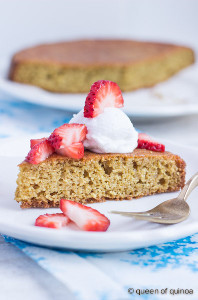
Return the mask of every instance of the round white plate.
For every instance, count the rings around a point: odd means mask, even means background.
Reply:
[[[132,115],[134,119],[141,119],[169,117],[186,115],[198,113],[198,64],[187,68],[165,82],[159,84],[152,88],[143,89],[132,92],[123,93],[125,104],[124,110],[128,115]],[[0,62],[0,90],[8,95],[21,100],[35,104],[40,105],[77,112],[83,108],[86,96],[86,94],[61,94],[51,93],[37,87],[16,83],[8,80],[7,76],[10,60],[6,59],[2,59]]]
[[[0,156],[1,171],[0,180],[0,233],[28,242],[44,246],[68,249],[91,251],[120,251],[140,248],[185,237],[198,232],[198,189],[194,190],[189,198],[189,202],[191,209],[190,217],[184,222],[174,225],[162,225],[111,214],[110,210],[137,211],[141,211],[146,210],[168,199],[175,197],[179,193],[169,193],[152,196],[144,197],[140,199],[127,201],[109,201],[102,203],[97,203],[90,206],[100,211],[110,218],[111,224],[107,232],[84,232],[79,230],[73,225],[60,230],[35,227],[34,224],[35,220],[40,214],[60,212],[60,209],[20,209],[19,204],[14,201],[15,182],[18,170],[17,165],[24,157]],[[166,149],[178,154],[185,159],[187,166],[187,180],[197,171],[198,161],[197,149],[179,146],[166,142]],[[12,149],[16,146],[13,141]]]

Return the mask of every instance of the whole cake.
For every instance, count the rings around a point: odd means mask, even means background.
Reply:
[[[98,202],[108,200],[118,200],[135,198],[153,194],[178,190],[184,186],[185,180],[185,163],[179,156],[166,151],[164,146],[143,133],[137,133],[130,120],[120,108],[123,106],[124,101],[120,90],[117,84],[112,82],[103,80],[93,84],[85,102],[85,108],[72,118],[69,124],[65,124],[54,130],[50,137],[31,141],[31,149],[24,162],[19,165],[20,169],[17,181],[16,201],[20,202],[22,208],[37,207],[59,207],[60,198],[72,200],[79,203]]]
[[[88,92],[91,84],[96,81],[101,79],[110,80],[116,82],[120,87],[122,91],[131,91],[140,88],[152,86],[157,83],[165,80],[180,70],[186,67],[194,62],[194,55],[192,50],[186,47],[169,44],[146,42],[127,40],[81,40],[77,41],[70,41],[66,42],[41,45],[26,49],[17,53],[13,56],[10,68],[9,78],[14,81],[37,86],[52,92],[67,93],[73,93]]]

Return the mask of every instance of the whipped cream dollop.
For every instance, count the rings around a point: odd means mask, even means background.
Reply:
[[[85,118],[83,110],[73,116],[69,123],[74,123],[85,124],[87,128],[88,132],[85,140],[83,143],[85,148],[91,151],[98,153],[129,153],[133,151],[137,147],[138,135],[137,131],[134,129],[133,125],[127,115],[121,110],[117,108],[108,107],[103,110],[105,111],[94,118]]]

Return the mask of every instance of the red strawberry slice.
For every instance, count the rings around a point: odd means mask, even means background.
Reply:
[[[121,91],[119,87],[116,83],[109,81],[104,80],[100,80],[100,81],[95,82],[91,87],[89,94],[88,94],[85,102],[84,111],[84,117],[89,118],[93,118],[97,116],[103,112],[106,107],[114,107],[118,108],[123,107],[124,103],[124,102]]]
[[[69,146],[66,147],[61,149],[56,149],[56,152],[61,155],[71,157],[69,158],[80,159],[84,156],[84,146],[82,142],[78,142],[80,143],[74,143]]]
[[[29,152],[25,160],[30,163],[33,164],[37,164],[43,161],[47,158],[52,154],[54,153],[54,149],[51,145],[48,140],[45,140],[41,142],[40,143],[35,145]]]
[[[77,226],[81,229],[85,231],[106,231],[108,228],[110,224],[110,220],[105,216],[96,210],[89,207],[73,201],[65,199],[61,199],[60,202],[60,208],[65,215],[71,220],[76,223]]]
[[[30,147],[31,149],[37,144],[41,142],[46,140],[48,138],[41,138],[39,139],[31,139],[30,142]]]
[[[35,222],[35,226],[46,227],[50,228],[54,228],[58,229],[62,227],[67,225],[70,221],[68,217],[62,213],[57,213],[55,214],[47,214],[41,215],[37,218]]]
[[[87,132],[87,130],[86,125],[73,123],[74,124],[65,124],[55,129],[48,139],[53,147],[56,149],[61,149],[71,145],[71,144],[81,142],[85,140]]]
[[[162,144],[157,142],[158,141],[153,140],[150,136],[144,133],[139,133],[138,136],[138,146],[137,148],[145,149],[159,152],[164,152],[165,150],[165,145]]]

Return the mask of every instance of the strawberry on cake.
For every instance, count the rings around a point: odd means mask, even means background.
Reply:
[[[72,118],[69,123],[56,128],[49,137],[37,140],[31,140],[31,148],[26,158],[19,166],[20,170],[17,181],[17,187],[15,197],[16,201],[21,203],[21,208],[42,207],[59,207],[61,198],[83,204],[108,200],[119,200],[136,198],[162,192],[176,191],[184,186],[185,178],[185,163],[178,155],[165,151],[165,146],[142,133],[138,134],[130,120],[122,110],[124,103],[121,91],[117,84],[110,81],[100,80],[92,85],[86,100],[84,109]],[[61,214],[56,222],[61,222]]]

